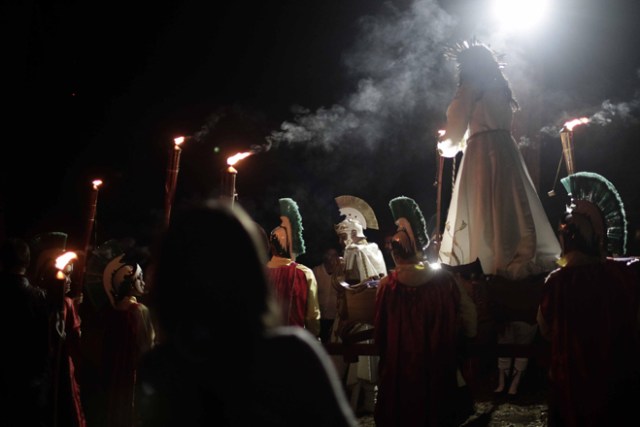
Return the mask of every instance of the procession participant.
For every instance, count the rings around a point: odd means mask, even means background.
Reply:
[[[11,426],[41,427],[47,418],[46,405],[48,350],[48,339],[47,335],[48,317],[44,290],[32,285],[26,273],[31,263],[31,253],[28,243],[20,238],[6,238],[0,247],[0,285],[5,301],[12,306],[11,310],[0,310],[1,323],[10,327],[5,328],[4,341],[20,351],[4,351],[4,361],[1,365],[0,381],[0,425]]]
[[[80,347],[81,331],[81,320],[78,314],[78,306],[82,301],[82,296],[73,299],[68,296],[71,290],[71,276],[73,272],[74,262],[77,258],[76,254],[66,250],[67,234],[62,232],[47,232],[36,235],[31,242],[32,253],[37,254],[33,276],[34,283],[45,290],[48,308],[49,324],[49,371],[50,385],[49,412],[54,426],[87,427],[81,396],[77,370],[81,364],[81,351]],[[58,266],[58,258],[64,255],[68,258],[64,266]]]
[[[320,312],[320,338],[323,343],[329,343],[331,332],[336,316],[337,310],[337,291],[333,285],[332,281],[332,277],[336,270],[336,267],[339,261],[339,255],[337,249],[330,247],[324,251],[322,258],[322,262],[312,268],[318,287],[318,297]]]
[[[343,195],[335,198],[340,214],[344,219],[333,227],[343,248],[342,256],[334,277],[334,287],[338,292],[338,309],[331,338],[333,342],[341,343],[358,333],[362,333],[373,328],[373,311],[375,303],[375,289],[379,279],[387,274],[387,270],[383,254],[376,242],[369,242],[364,233],[364,229],[378,229],[378,222],[372,207],[361,198],[349,195]],[[375,404],[378,366],[378,356],[358,356],[358,362],[346,364],[339,358],[333,357],[337,367],[343,375],[354,412],[361,414],[373,413]],[[364,313],[371,312],[370,319],[359,319],[349,312],[350,304],[353,312],[357,305],[358,310]],[[364,339],[361,343],[372,343],[372,339]]]
[[[113,258],[106,266],[103,273],[103,286],[111,304],[104,312],[104,333],[102,362],[103,366],[103,385],[106,397],[106,427],[132,427],[135,423],[134,396],[137,366],[141,358],[155,344],[155,333],[148,308],[136,299],[146,294],[142,269],[133,257],[126,252]]]
[[[320,311],[317,293],[317,282],[312,270],[308,267],[295,261],[297,256],[304,254],[306,250],[303,234],[302,218],[297,204],[292,198],[280,198],[279,203],[281,224],[272,230],[269,237],[271,257],[267,264],[269,278],[282,311],[285,324],[303,327],[316,337],[320,335]]]
[[[423,216],[418,206],[413,199],[403,196],[392,199],[389,204],[398,229],[392,240],[392,253],[396,265],[389,275],[382,278],[377,291],[375,315],[375,340],[380,352],[380,370],[378,397],[375,409],[376,426],[397,426],[412,427],[458,425],[475,412],[470,392],[461,375],[458,350],[460,341],[464,336],[471,338],[477,333],[477,320],[474,316],[475,310],[467,311],[462,308],[462,291],[454,276],[437,264],[430,264],[425,261],[429,241]]]
[[[613,255],[625,255],[626,219],[622,201],[612,184],[596,173],[580,172],[561,179],[571,198],[571,203],[559,226],[559,235],[563,250],[560,267],[549,274],[544,285],[537,318],[542,335],[550,341],[551,349],[549,372],[549,426],[581,426],[625,425],[634,418],[640,399],[640,284],[636,259],[617,260]]]

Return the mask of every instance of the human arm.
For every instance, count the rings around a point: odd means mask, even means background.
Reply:
[[[311,269],[307,268],[306,267],[305,272],[308,288],[305,321],[305,328],[316,337],[318,337],[320,333],[320,310],[318,296],[318,290],[317,281]]]
[[[447,123],[445,133],[439,138],[438,145],[438,150],[441,156],[449,158],[453,157],[459,152],[463,150],[466,143],[466,134],[475,100],[477,96],[475,92],[471,87],[463,85],[459,87],[447,110]]]

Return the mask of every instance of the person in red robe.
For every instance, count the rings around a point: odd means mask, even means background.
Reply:
[[[270,244],[271,258],[267,264],[268,270],[268,276],[281,309],[283,318],[286,325],[304,327],[317,338],[320,333],[320,311],[317,293],[317,281],[312,269],[295,261],[296,257],[305,253],[305,246],[302,234],[302,223],[297,203],[289,198],[279,199],[281,215],[281,224],[271,231],[269,240]]]
[[[71,289],[71,276],[73,272],[73,263],[77,256],[72,252],[66,251],[66,234],[53,232],[40,234],[34,238],[32,244],[38,253],[34,275],[35,284],[45,290],[49,314],[48,334],[49,338],[49,357],[50,397],[48,402],[50,418],[53,426],[86,427],[86,422],[77,375],[77,371],[80,360],[81,320],[76,306],[82,302],[82,297],[72,298],[68,296]]]
[[[589,195],[606,194],[606,204],[598,206],[597,200],[580,199],[579,185],[583,177],[598,184],[605,179],[595,174],[579,173],[566,178],[563,183],[575,196],[559,227],[559,233],[563,251],[560,267],[549,274],[544,285],[537,318],[542,336],[549,340],[551,348],[549,370],[549,426],[607,426],[628,425],[635,417],[640,401],[640,279],[638,273],[638,260],[634,258],[615,258],[610,255],[624,252],[624,239],[616,250],[612,240],[627,226],[621,202],[613,211],[606,208],[616,205],[617,196],[608,182],[599,186],[604,192],[590,190],[583,193]],[[610,223],[617,216],[618,225]]]
[[[155,333],[148,308],[136,299],[145,294],[145,284],[142,270],[139,264],[125,253],[116,257],[107,264],[103,273],[103,285],[111,303],[105,313],[105,331],[103,349],[104,384],[106,392],[106,427],[133,427],[135,423],[134,395],[136,379],[137,366],[143,354],[153,347],[155,340]]]
[[[424,252],[429,243],[424,220],[417,205],[413,200],[406,197],[397,197],[389,203],[398,228],[392,239],[392,253],[396,266],[389,274],[381,279],[376,297],[375,322],[375,341],[380,353],[378,392],[374,416],[377,427],[416,427],[452,425],[457,421],[465,421],[468,412],[456,419],[458,388],[458,374],[457,350],[462,326],[460,290],[453,275],[447,271],[423,261]]]

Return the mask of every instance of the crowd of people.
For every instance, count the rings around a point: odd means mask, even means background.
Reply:
[[[467,345],[478,336],[478,311],[474,297],[455,269],[476,263],[484,274],[516,281],[543,274],[544,279],[537,317],[533,324],[507,323],[497,342],[527,344],[538,331],[549,341],[549,426],[619,425],[632,414],[640,398],[640,263],[634,258],[618,258],[624,252],[624,214],[611,185],[595,174],[571,176],[564,183],[573,200],[555,235],[508,129],[516,103],[492,52],[486,46],[473,44],[456,53],[461,72],[459,90],[449,109],[447,130],[439,144],[443,157],[464,153],[437,260],[429,260],[431,240],[419,204],[403,195],[389,201],[395,229],[382,246],[368,240],[364,230],[378,228],[376,215],[363,199],[346,195],[335,198],[343,221],[334,225],[336,247],[314,249],[322,256],[322,264],[307,267],[296,259],[306,252],[301,211],[293,198],[279,198],[280,222],[268,233],[237,203],[213,199],[176,206],[168,225],[159,233],[144,266],[131,252],[111,253],[101,273],[103,306],[98,307],[94,288],[91,302],[96,312],[85,320],[101,323],[98,328],[82,319],[83,290],[72,292],[73,268],[79,256],[66,248],[66,233],[44,233],[31,240],[6,237],[0,249],[0,284],[12,309],[1,310],[8,343],[2,370],[0,424],[8,426],[148,427],[163,426],[358,426],[358,415],[371,414],[379,427],[459,426],[474,413],[474,398],[464,366]],[[500,358],[497,391],[515,394],[527,360]],[[329,346],[345,348],[356,343],[367,343],[377,351],[348,360],[325,350]],[[83,348],[83,330],[92,330],[99,348]],[[97,375],[88,376],[87,353],[99,361]],[[601,199],[580,187],[599,184]],[[98,385],[83,382],[99,379]]]

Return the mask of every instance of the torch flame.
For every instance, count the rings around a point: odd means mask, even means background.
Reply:
[[[238,153],[232,156],[227,159],[227,163],[230,167],[234,165],[239,161],[253,154],[253,152],[241,152],[243,153]]]
[[[185,137],[183,136],[178,137],[174,138],[174,142],[177,147],[185,141]]]
[[[564,125],[564,129],[569,130],[567,131],[572,131],[574,127],[578,125],[583,124],[589,123],[589,119],[585,117],[581,117],[583,118],[577,118],[567,122]]]
[[[75,252],[66,252],[58,257],[56,259],[55,263],[55,267],[59,270],[64,270],[65,267],[73,260],[77,259],[77,256]]]
[[[102,185],[103,183],[104,182],[100,179],[96,179],[92,181],[93,188],[94,190],[98,190],[98,187]]]
[[[447,132],[443,129],[439,129],[441,130],[438,130],[438,135],[441,137],[445,135],[446,133]]]

